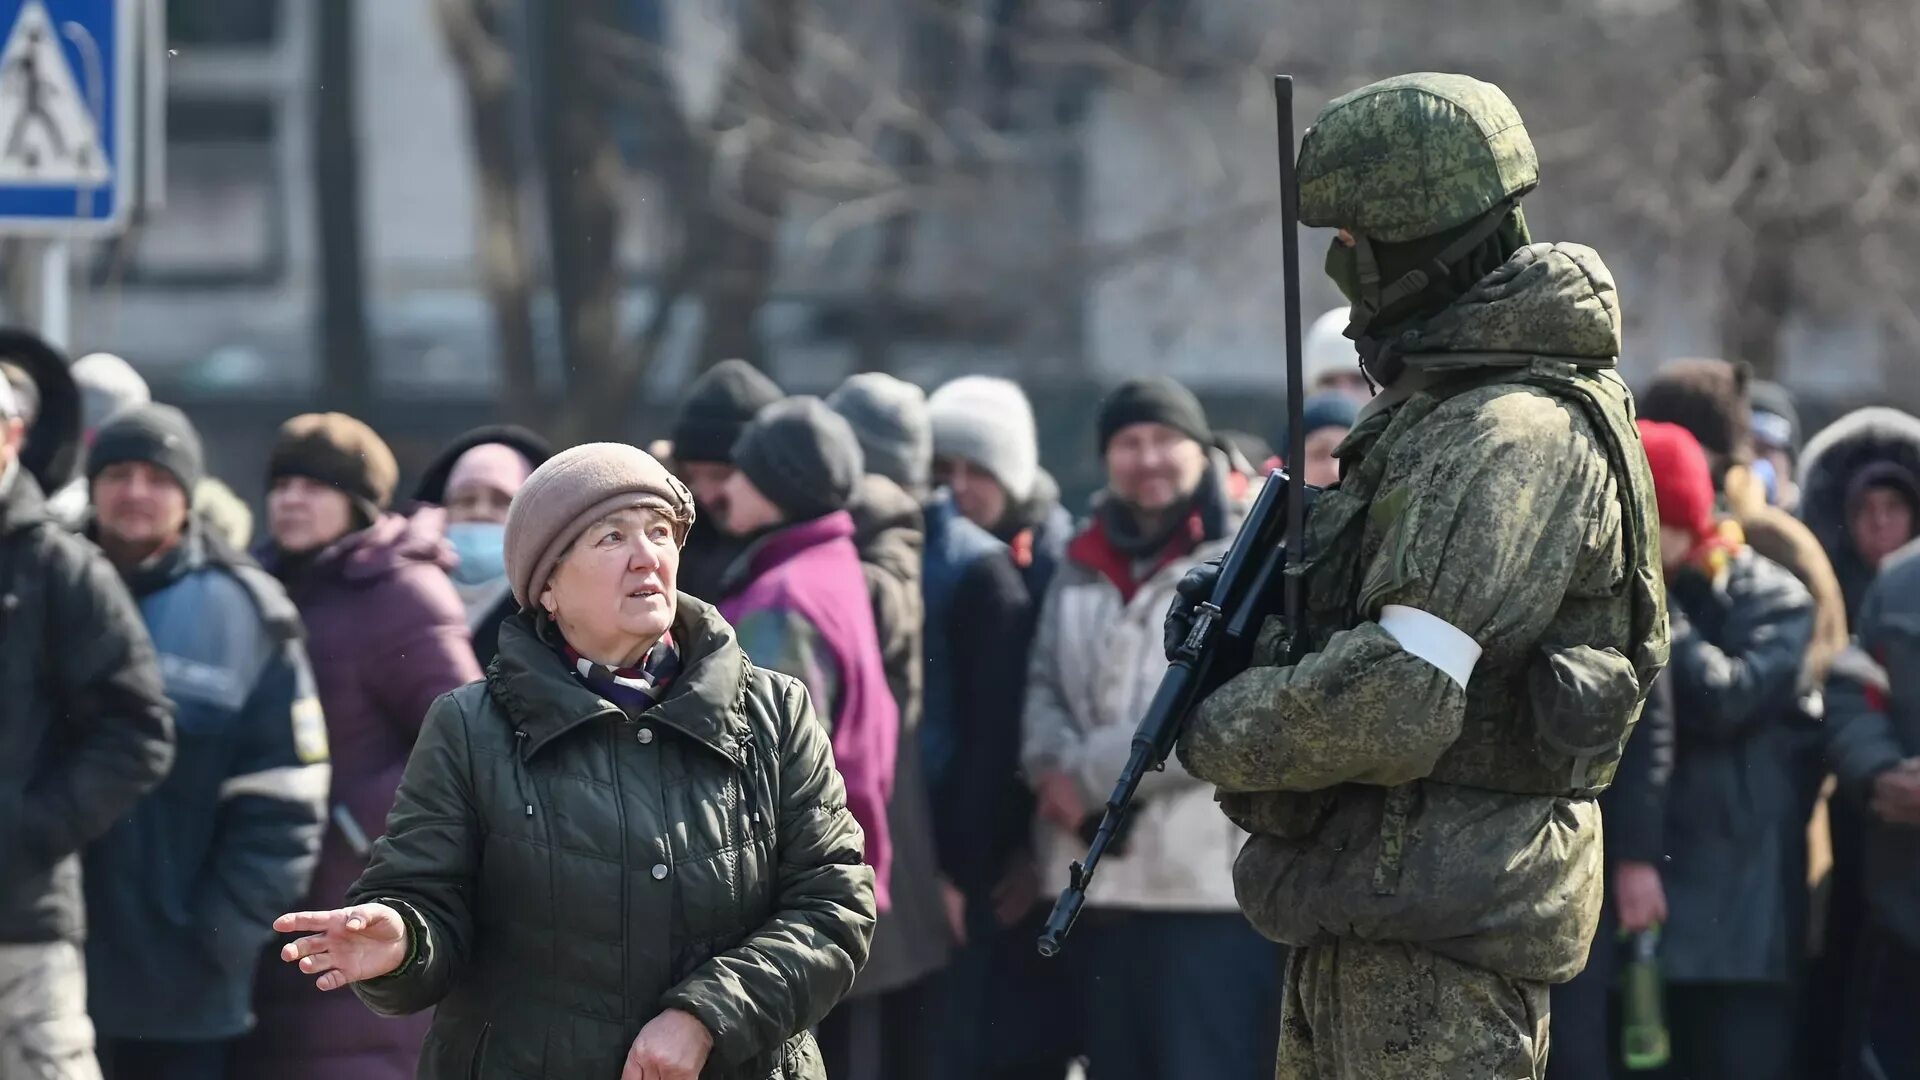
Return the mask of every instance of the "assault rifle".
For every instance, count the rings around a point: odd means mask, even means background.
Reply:
[[[1133,739],[1129,759],[1109,797],[1085,858],[1072,864],[1070,884],[1060,895],[1038,945],[1043,956],[1057,955],[1081,910],[1098,863],[1121,829],[1142,778],[1148,771],[1164,769],[1192,708],[1227,679],[1248,667],[1266,615],[1280,613],[1285,577],[1288,492],[1292,484],[1286,472],[1273,469],[1225,555],[1211,597],[1196,608],[1188,634],[1176,650]]]

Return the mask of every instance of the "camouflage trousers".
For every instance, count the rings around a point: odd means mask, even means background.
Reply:
[[[1342,939],[1330,944],[1294,950],[1288,965],[1277,1080],[1430,1080],[1452,1076],[1480,1080],[1543,1080],[1548,1052],[1549,996],[1547,984],[1513,979],[1454,961],[1415,946]]]
[[[80,948],[64,941],[26,944],[0,944],[0,1076],[10,1080],[100,1080],[101,1074],[94,1056],[94,1031],[87,1013],[84,964]]]

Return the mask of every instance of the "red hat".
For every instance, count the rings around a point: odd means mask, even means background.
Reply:
[[[1698,440],[1685,428],[1678,424],[1640,419],[1638,423],[1654,482],[1661,524],[1683,529],[1700,541],[1704,541],[1714,534],[1714,513],[1715,493],[1710,466],[1705,452]]]

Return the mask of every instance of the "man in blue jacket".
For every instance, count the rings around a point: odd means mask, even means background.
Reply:
[[[278,583],[224,543],[191,513],[191,494],[203,474],[200,438],[178,409],[149,404],[124,413],[99,431],[85,464],[95,515],[89,531],[126,581],[155,645],[168,694],[177,704],[178,755],[170,777],[87,851],[84,880],[91,931],[87,944],[89,1007],[99,1035],[101,1063],[109,1078],[207,1080],[224,1075],[228,1041],[249,1029],[253,966],[277,915],[302,898],[318,855],[329,783],[326,734],[295,610]]]

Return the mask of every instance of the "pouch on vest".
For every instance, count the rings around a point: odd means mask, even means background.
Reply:
[[[1542,647],[1527,667],[1527,694],[1543,759],[1554,765],[1570,760],[1566,787],[1578,791],[1606,786],[1641,698],[1640,681],[1633,663],[1615,649],[1580,645],[1569,648]]]

